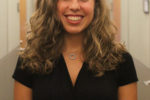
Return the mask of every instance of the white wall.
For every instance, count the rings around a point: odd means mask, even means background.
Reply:
[[[7,22],[8,11],[7,13],[8,7],[7,8],[8,4],[7,6],[7,0],[1,0],[0,7],[1,7],[0,12],[0,59],[7,54],[8,50],[8,44],[7,46],[8,39],[7,35],[8,37],[8,30],[7,32],[8,26],[8,20]]]
[[[143,1],[145,0],[122,0],[121,4],[122,8],[121,17],[122,18],[121,21],[122,22],[121,27],[121,37],[122,41],[125,41],[129,50],[133,56],[147,67],[150,68],[150,14],[145,14],[143,11]]]
[[[18,53],[18,49],[20,37],[20,24],[19,20],[20,20],[19,16],[19,12],[17,10],[17,2],[18,4],[19,0],[1,0],[0,7],[0,100],[13,100],[13,81],[12,77],[11,77],[15,67]]]
[[[29,22],[30,17],[31,17],[34,10],[34,4],[35,0],[26,0],[27,6],[26,4],[27,8],[26,6],[27,10],[27,21]]]
[[[20,18],[19,13],[17,9],[18,9],[17,6],[17,2],[18,4],[19,0],[8,0],[8,52],[10,52],[14,49],[19,45],[20,35],[19,36],[20,32],[20,24],[19,21],[20,23]]]
[[[1,0],[0,7],[1,7],[0,10],[0,59],[4,57],[5,56],[19,45],[19,44],[20,34],[19,36],[20,31],[19,12],[17,10],[17,3],[20,1],[18,0]]]
[[[149,94],[150,92],[150,86],[146,86],[144,83],[144,81],[146,81],[150,80],[150,42],[150,14],[145,14],[143,11],[143,1],[145,0],[121,0],[121,40],[126,43],[126,45],[128,49],[132,55],[134,59],[135,66],[137,71],[137,74],[139,79],[138,84],[138,100],[149,100],[150,96]]]

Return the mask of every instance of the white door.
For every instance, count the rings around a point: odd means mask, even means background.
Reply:
[[[1,0],[0,7],[1,7],[0,12],[0,59],[6,55],[8,50],[7,49],[7,28],[8,24],[7,21],[8,23],[7,19],[7,15],[8,17],[7,12],[7,0]]]
[[[150,68],[150,14],[145,14],[143,8],[144,7],[143,4],[144,0],[122,0],[122,10],[121,14],[122,19],[121,32],[121,38],[123,42],[125,42],[129,50],[135,59],[139,60],[142,63],[147,67]]]
[[[145,6],[143,5],[145,0],[122,0],[121,3],[122,8],[121,11],[121,40],[126,44],[129,51],[132,55],[134,59],[134,63],[136,68],[139,80],[138,83],[138,100],[149,100],[150,98],[150,85],[146,85],[145,82],[149,82],[147,81],[150,80],[150,14],[148,14],[144,13],[144,7],[146,7],[146,4]],[[150,7],[147,8],[150,10]]]
[[[7,17],[8,19],[8,52],[10,52],[16,48],[19,44],[20,38],[20,14],[18,10],[19,10],[19,3],[18,5],[19,1],[20,0],[8,0],[8,13],[7,11],[8,15]]]
[[[19,39],[20,27],[20,23],[19,23],[20,21],[19,14],[18,10],[19,6],[18,4],[19,0],[1,0],[0,7],[1,7],[0,10],[0,59],[7,55],[10,52],[16,48],[19,44]]]
[[[19,23],[20,17],[19,19],[18,4],[19,0],[1,0],[0,5],[0,100],[13,100],[13,81],[11,77],[12,73],[14,69],[13,67],[17,64],[15,64],[15,60],[17,57],[16,50],[12,52],[19,44],[19,39],[20,27]]]
[[[27,6],[27,10],[26,8],[27,14],[27,22],[29,22],[30,18],[31,17],[34,10],[35,4],[34,5],[35,1],[36,0],[26,0]]]

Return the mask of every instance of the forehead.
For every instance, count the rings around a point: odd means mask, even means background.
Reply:
[[[57,2],[60,1],[68,2],[69,1],[79,1],[84,2],[88,2],[91,1],[89,2],[94,1],[94,2],[98,0],[56,0]]]
[[[58,1],[54,1],[58,4],[71,4],[69,3],[74,4],[72,3],[76,4],[74,3],[80,3],[78,4],[82,5],[91,4],[92,7],[93,2],[95,4],[97,0],[56,0]],[[91,5],[89,5],[89,6],[90,6]]]

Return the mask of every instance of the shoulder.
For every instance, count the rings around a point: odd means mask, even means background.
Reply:
[[[12,76],[15,80],[21,83],[26,86],[31,88],[32,86],[33,73],[28,69],[26,68],[22,68],[22,66],[23,58],[19,56],[18,59],[16,66],[16,67]]]
[[[122,54],[122,61],[119,65],[119,67],[120,67],[127,64],[133,66],[134,66],[134,63],[132,55],[128,52],[126,52]]]
[[[123,56],[123,62],[120,63],[118,67],[116,72],[117,72],[118,81],[118,85],[122,86],[123,85],[133,82],[137,81],[138,80],[135,67],[133,59],[130,53],[124,53]]]

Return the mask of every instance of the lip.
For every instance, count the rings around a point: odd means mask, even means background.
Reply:
[[[66,14],[63,16],[67,16],[65,17],[70,16],[78,16],[85,17],[82,15],[78,14],[74,15],[76,14]]]
[[[78,15],[68,14],[63,16],[65,17],[65,18],[68,23],[76,25],[81,23],[81,21],[82,21],[84,16],[82,15]],[[82,17],[81,20],[76,21],[70,20],[67,18],[68,16],[79,17],[79,16]]]

